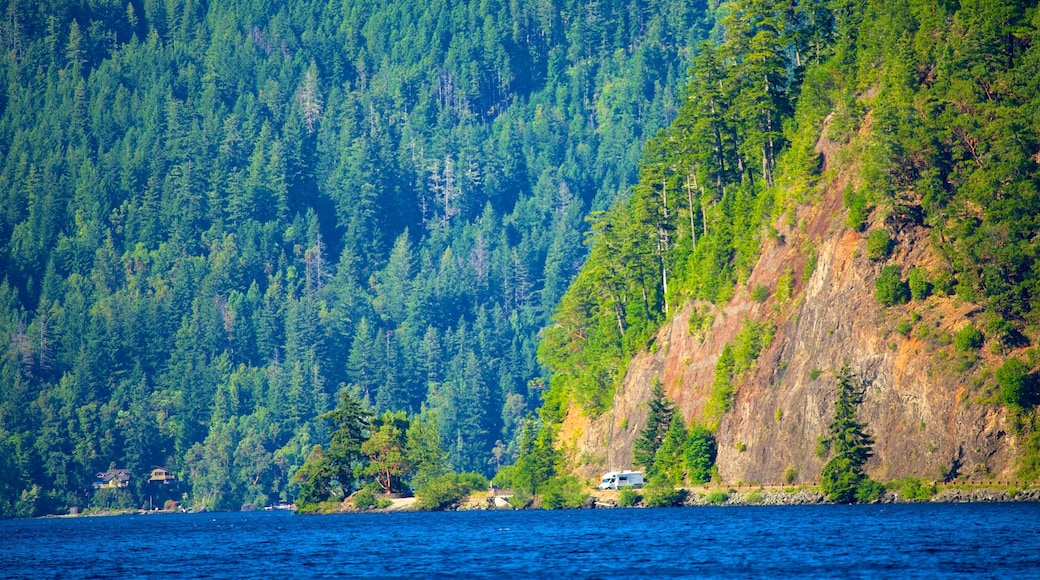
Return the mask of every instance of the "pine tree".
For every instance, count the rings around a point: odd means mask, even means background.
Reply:
[[[863,471],[863,466],[872,454],[873,439],[865,432],[866,424],[857,421],[857,407],[862,402],[865,392],[865,385],[850,369],[847,362],[838,373],[837,395],[834,418],[828,427],[829,437],[823,442],[829,446],[835,455],[823,468],[821,475],[821,487],[831,500],[846,503],[855,501],[858,487],[867,478]]]
[[[652,468],[648,470],[649,477],[661,476],[674,485],[682,484],[686,477],[686,465],[684,459],[684,453],[687,443],[687,433],[682,416],[678,413],[673,413],[663,440],[655,455]]]
[[[674,406],[666,397],[660,380],[655,378],[651,398],[648,404],[648,411],[646,424],[640,433],[640,437],[634,442],[633,453],[633,464],[641,466],[649,472],[653,470],[655,457],[664,440],[670,426],[674,412]]]
[[[323,414],[319,418],[328,421],[333,430],[328,449],[313,454],[314,462],[308,459],[309,467],[306,463],[296,476],[297,482],[305,482],[310,487],[321,490],[330,489],[329,479],[334,479],[338,484],[343,495],[348,495],[353,487],[355,468],[364,456],[362,446],[369,436],[371,413],[365,409],[357,395],[346,389],[342,389],[337,407]]]
[[[713,468],[716,462],[717,448],[717,443],[712,433],[702,426],[698,425],[690,429],[688,440],[684,452],[688,481],[693,484],[703,484],[711,480]]]

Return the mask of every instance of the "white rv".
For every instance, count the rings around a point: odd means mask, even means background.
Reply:
[[[612,471],[603,475],[601,482],[598,487],[601,490],[620,489],[626,487],[642,488],[644,482],[643,473],[639,471],[632,471],[626,470],[620,472]]]

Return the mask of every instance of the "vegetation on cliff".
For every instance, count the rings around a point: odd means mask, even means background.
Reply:
[[[676,412],[673,404],[667,399],[659,382],[655,382],[651,398],[648,402],[648,414],[646,424],[633,444],[633,464],[644,469],[647,476],[652,484],[662,484],[672,487],[686,483],[701,484],[709,482],[714,471],[717,448],[713,432],[700,425],[694,425],[688,430],[681,414]]]
[[[711,323],[709,302],[724,303],[745,285],[764,242],[786,243],[774,224],[799,228],[797,207],[817,200],[829,178],[815,145],[823,139],[840,147],[856,173],[845,192],[846,225],[863,235],[868,257],[878,265],[877,300],[886,307],[943,296],[978,305],[970,323],[945,343],[954,342],[957,373],[972,368],[983,348],[993,361],[1013,360],[997,375],[979,374],[980,403],[1004,403],[1021,446],[1020,476],[1034,479],[1038,473],[1037,350],[1029,348],[1040,338],[1040,244],[1035,234],[1040,228],[1040,127],[1040,12],[1033,3],[1019,1],[938,3],[909,0],[841,0],[791,3],[762,0],[736,0],[723,6],[721,43],[700,48],[677,120],[648,144],[631,198],[594,220],[591,254],[564,297],[539,349],[539,358],[553,372],[542,415],[558,422],[573,402],[594,416],[607,408],[633,354],[648,347],[662,323],[686,301],[700,301],[690,322],[691,333],[702,334]],[[899,245],[909,231],[923,232],[937,259],[924,263],[907,263],[908,248]],[[726,413],[734,385],[719,371],[711,417]],[[787,271],[776,292],[790,298],[794,273]],[[745,289],[753,300],[767,299],[769,287]],[[816,251],[809,245],[804,276],[816,267]]]

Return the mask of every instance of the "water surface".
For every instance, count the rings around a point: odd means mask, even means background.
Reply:
[[[1012,503],[1004,504],[928,504],[906,505],[743,507],[553,511],[350,514],[327,516],[298,516],[285,512],[143,515],[0,521],[5,553],[0,560],[0,578],[146,578],[172,574],[203,578],[335,577],[356,575],[381,578],[428,577],[528,577],[534,571],[549,579],[690,577],[709,578],[920,578],[947,577],[1040,578],[1040,504]]]

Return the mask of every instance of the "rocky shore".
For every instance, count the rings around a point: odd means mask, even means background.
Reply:
[[[706,490],[701,488],[696,491],[689,491],[681,505],[685,507],[726,506],[785,506],[830,504],[825,495],[816,488],[791,488],[776,490],[750,489],[738,490],[728,489]],[[988,503],[1011,502],[1040,502],[1040,487],[1023,489],[1007,488],[954,488],[942,489],[928,499],[907,500],[898,491],[886,491],[876,503],[896,504],[909,503]],[[458,510],[506,510],[513,509],[504,496],[482,496],[472,496],[458,506]],[[590,494],[584,506],[585,509],[609,509],[621,507],[618,501],[620,495],[616,492],[602,492],[598,490]],[[632,507],[644,507],[641,502]]]

